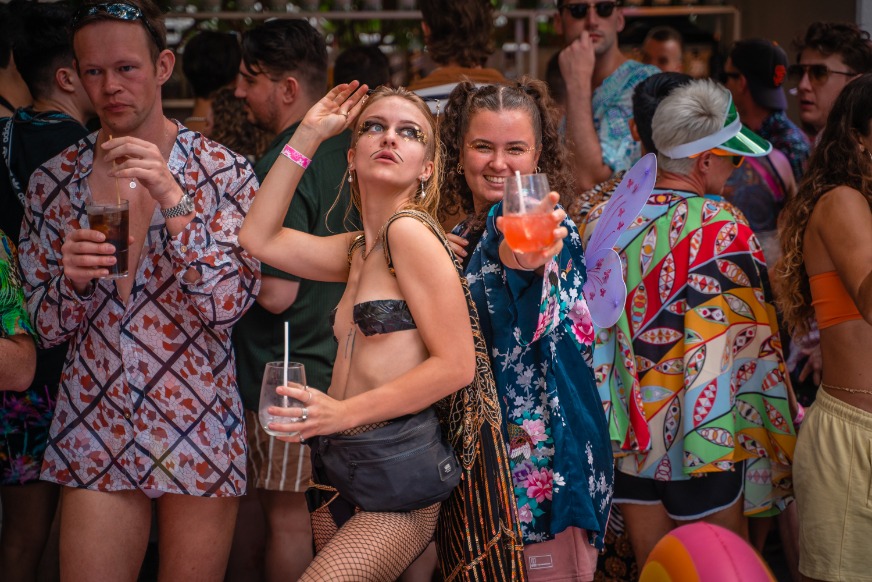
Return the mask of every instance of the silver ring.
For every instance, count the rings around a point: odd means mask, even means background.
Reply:
[[[306,407],[302,407],[301,411],[302,411],[301,417],[301,421],[306,421],[308,417],[308,410]]]
[[[306,387],[306,391],[308,395],[308,397],[306,401],[303,403],[308,404],[312,397],[312,393],[308,391],[308,387]]]

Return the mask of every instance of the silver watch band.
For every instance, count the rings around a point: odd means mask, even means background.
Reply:
[[[173,218],[187,215],[194,211],[194,207],[193,202],[186,192],[178,204],[172,207],[165,209],[161,209],[161,212],[164,218]]]

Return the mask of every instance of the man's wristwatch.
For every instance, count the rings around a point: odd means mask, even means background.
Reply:
[[[172,207],[160,210],[162,214],[166,219],[177,217],[184,216],[194,212],[195,208],[192,200],[187,193],[184,193],[179,203]]]

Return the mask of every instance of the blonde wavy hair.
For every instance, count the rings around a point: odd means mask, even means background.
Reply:
[[[780,217],[780,237],[782,256],[776,265],[774,282],[777,302],[782,312],[784,324],[793,334],[805,334],[808,330],[809,323],[814,317],[809,283],[804,261],[804,234],[815,205],[822,195],[839,186],[849,186],[864,195],[872,208],[872,152],[859,150],[858,138],[870,136],[872,119],[872,74],[866,74],[849,83],[836,100],[818,144],[814,151],[796,197],[788,201]]]
[[[434,163],[433,173],[430,178],[425,184],[423,191],[419,189],[403,208],[424,211],[435,219],[440,203],[441,175],[443,153],[436,126],[436,121],[425,102],[417,95],[402,87],[396,88],[381,86],[372,91],[353,124],[350,148],[355,148],[360,137],[359,132],[361,121],[364,117],[367,109],[380,100],[393,97],[403,98],[411,103],[420,111],[427,121],[427,125],[422,129],[426,136],[426,159]],[[350,183],[351,198],[353,204],[360,214],[362,208],[359,186],[355,174]],[[351,170],[346,169],[345,180],[353,175]]]

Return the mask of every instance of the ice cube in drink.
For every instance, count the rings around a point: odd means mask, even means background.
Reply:
[[[508,245],[515,252],[525,253],[542,251],[554,243],[554,222],[550,214],[540,213],[504,215],[502,222],[503,231]]]
[[[124,200],[117,204],[91,204],[86,207],[90,229],[103,233],[106,238],[106,242],[112,244],[116,251],[112,254],[116,259],[116,264],[105,267],[109,270],[108,278],[122,278],[128,276],[128,250],[129,228],[129,202]]]

